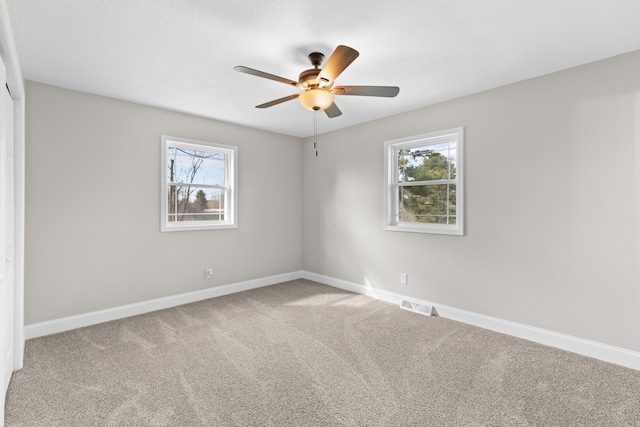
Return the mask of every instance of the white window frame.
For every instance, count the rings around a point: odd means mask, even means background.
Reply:
[[[456,235],[464,235],[464,173],[463,156],[464,142],[463,127],[427,133],[384,142],[385,187],[384,191],[385,197],[384,230],[393,231]],[[410,185],[430,185],[447,183],[456,184],[456,224],[435,224],[398,221],[398,192],[399,186]],[[439,144],[447,141],[455,141],[456,147],[455,161],[456,165],[456,178],[452,180],[446,180],[404,183],[398,183],[398,162],[397,157],[400,149]]]
[[[237,182],[237,159],[238,147],[234,146],[170,136],[161,135],[161,196],[160,223],[162,232],[197,230],[204,230],[237,228],[237,203],[238,199]],[[168,160],[167,152],[170,147],[177,147],[192,150],[225,153],[225,186],[209,186],[213,188],[223,188],[225,192],[225,220],[180,221],[172,222],[168,221],[168,180]],[[207,185],[197,184],[200,188]]]

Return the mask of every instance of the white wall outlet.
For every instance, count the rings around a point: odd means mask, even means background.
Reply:
[[[208,268],[206,269],[205,270],[205,279],[207,279],[208,280],[213,278],[213,268]]]
[[[400,283],[405,285],[409,282],[408,281],[407,273],[400,273]]]

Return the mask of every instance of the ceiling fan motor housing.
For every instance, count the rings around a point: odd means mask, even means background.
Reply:
[[[299,76],[299,82],[303,84],[307,82],[309,87],[310,87],[315,84],[316,79],[321,70],[322,69],[315,68],[313,69],[308,69],[301,72]]]

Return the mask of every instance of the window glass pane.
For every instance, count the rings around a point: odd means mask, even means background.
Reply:
[[[220,189],[204,188],[195,186],[185,185],[168,185],[168,216],[167,218],[169,222],[185,221],[225,221],[225,189]]]
[[[425,145],[408,148],[402,148],[398,150],[398,182],[429,181],[433,180],[456,179],[456,152],[455,141]]]
[[[167,177],[168,182],[176,182],[215,185],[224,185],[225,181],[225,154],[217,152],[193,150],[177,147],[169,147],[168,151],[167,166],[168,170]]]
[[[435,184],[437,185],[400,186],[398,189],[398,222],[415,222],[437,224],[456,224],[456,184]]]

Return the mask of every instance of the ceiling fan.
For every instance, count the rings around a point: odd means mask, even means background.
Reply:
[[[233,70],[276,81],[300,88],[304,91],[255,106],[257,108],[267,108],[297,98],[304,107],[311,110],[324,110],[329,118],[339,117],[342,113],[333,101],[335,95],[348,95],[386,97],[395,97],[399,92],[399,88],[394,86],[333,86],[335,79],[359,56],[359,52],[349,46],[339,45],[329,58],[323,68],[319,68],[324,58],[323,53],[315,52],[308,55],[310,61],[314,68],[308,69],[300,73],[298,81],[292,80],[243,66],[236,66]]]

